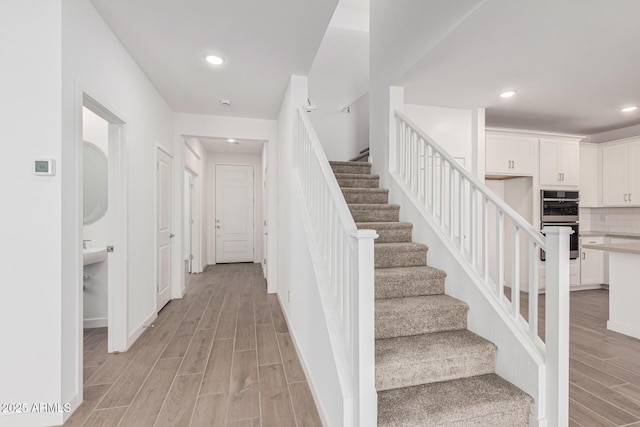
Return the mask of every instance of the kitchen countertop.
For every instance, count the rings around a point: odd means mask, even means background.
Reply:
[[[618,237],[635,238],[640,239],[640,234],[636,233],[609,232],[589,231],[584,232],[580,232],[580,237],[600,236],[609,237]]]
[[[640,255],[640,242],[638,243],[629,243],[607,244],[586,244],[582,245],[583,248],[590,249],[601,250],[610,252],[614,252],[632,254]]]

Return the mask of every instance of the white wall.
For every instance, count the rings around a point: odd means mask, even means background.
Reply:
[[[235,117],[205,115],[181,113],[176,113],[174,117],[175,135],[176,140],[182,141],[185,136],[227,138],[258,140],[266,141],[267,149],[268,166],[271,171],[276,170],[277,164],[276,144],[277,134],[277,122],[273,120],[252,119]],[[276,174],[272,173],[268,175],[267,182],[269,202],[266,208],[266,218],[271,236],[277,236],[277,199]],[[275,292],[277,281],[277,253],[276,238],[270,238],[267,243],[270,260],[267,280],[269,293]],[[202,199],[205,205],[206,197]],[[202,238],[207,238],[206,232]]]
[[[0,237],[4,243],[0,248],[0,277],[3,293],[0,303],[0,323],[2,327],[2,346],[6,351],[0,352],[0,402],[62,402],[69,394],[62,395],[62,317],[61,292],[63,283],[61,270],[62,260],[61,206],[63,185],[61,122],[61,0],[3,0],[0,4],[0,48],[3,64],[0,81],[2,126],[0,136],[7,154],[0,158],[0,196],[4,206],[0,211]],[[16,415],[0,412],[0,425],[7,426],[55,424],[62,416],[54,413]],[[37,177],[33,175],[33,161],[37,158],[56,159],[58,171],[54,177]]]
[[[262,158],[262,154],[244,154],[216,153],[209,153],[208,174],[207,178],[208,190],[206,194],[207,207],[209,214],[206,221],[207,229],[208,265],[216,264],[216,230],[215,226],[216,204],[216,165],[249,165],[253,166],[254,174],[254,246],[255,250],[253,263],[262,263],[263,259],[263,232],[262,227],[264,215],[263,204],[263,181],[262,177],[263,171]]]
[[[357,156],[361,150],[369,145],[369,123],[368,119],[369,113],[368,94],[365,94],[350,104],[350,112],[340,111],[336,108],[328,111],[320,107],[309,115],[325,152],[329,160],[346,161]]]
[[[78,203],[79,172],[75,166],[80,147],[81,137],[78,133],[81,113],[82,90],[126,122],[128,194],[128,214],[127,269],[128,283],[127,330],[129,345],[155,317],[155,232],[154,228],[155,204],[154,184],[155,178],[155,146],[156,142],[173,151],[173,115],[169,107],[104,22],[88,0],[62,0],[62,102],[63,194],[62,223],[63,238],[62,245],[62,301],[63,321],[62,375],[64,380],[62,400],[67,401],[81,393],[81,373],[78,368],[80,354],[76,353],[81,337],[76,331],[82,326],[78,324],[81,304],[81,210]],[[181,230],[181,223],[176,222],[173,229]],[[175,250],[177,262],[181,251]]]
[[[466,167],[470,169],[474,141],[472,133],[473,121],[473,111],[469,109],[448,108],[410,104],[404,104],[404,113],[436,142],[456,158],[464,158]]]
[[[278,166],[277,170],[278,188],[278,297],[286,317],[320,413],[325,421],[325,425],[334,426],[343,425],[343,398],[327,330],[325,318],[320,303],[320,299],[302,219],[302,213],[299,202],[300,193],[299,186],[295,183],[292,166],[292,153],[297,123],[297,108],[305,103],[307,96],[307,78],[298,76],[292,76],[282,104],[278,120]]]
[[[108,261],[92,264],[84,267],[83,282],[83,310],[84,328],[107,327],[108,289]],[[108,159],[109,147],[108,122],[83,106],[82,121],[83,141],[90,142],[99,148]],[[106,247],[108,243],[108,209],[104,216],[91,224],[84,224],[83,229],[83,240],[89,240],[86,247]]]

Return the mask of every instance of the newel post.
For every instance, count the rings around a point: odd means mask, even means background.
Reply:
[[[358,392],[357,413],[359,426],[377,426],[377,393],[375,387],[375,323],[374,306],[375,302],[374,279],[374,241],[378,236],[374,230],[356,230],[352,235],[356,241],[358,278],[356,284],[357,306],[356,345],[355,359]]]
[[[569,241],[570,236],[573,232],[570,227],[544,227],[543,232],[546,236],[546,275],[545,320],[546,396],[546,415],[548,426],[566,426],[568,422],[569,396],[569,287],[570,266],[569,253],[570,248]]]

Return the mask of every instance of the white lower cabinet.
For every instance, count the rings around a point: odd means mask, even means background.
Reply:
[[[581,247],[585,244],[603,244],[605,238],[602,236],[596,236],[592,237],[582,237],[580,240],[580,283],[582,286],[593,285],[600,285],[606,283],[605,276],[605,256],[604,251],[591,249],[588,249]]]
[[[570,261],[570,274],[569,283],[570,287],[575,287],[580,285],[580,259],[575,259]],[[546,266],[545,262],[539,262],[539,289],[542,290],[546,289]]]

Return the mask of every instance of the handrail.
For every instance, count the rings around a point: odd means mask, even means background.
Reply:
[[[341,384],[345,407],[343,426],[358,426],[375,425],[377,417],[377,396],[375,387],[374,266],[373,242],[377,235],[374,230],[358,230],[306,110],[300,106],[297,117],[297,137],[293,149],[293,162],[296,180],[299,185],[303,220],[312,256],[312,263],[318,284],[318,288]]]
[[[478,188],[486,188],[486,193],[490,200],[507,215],[515,220],[515,222],[533,238],[544,250],[544,236],[511,207],[488,188],[485,184],[472,174],[466,168],[460,167],[456,167],[457,170],[465,179]],[[406,124],[422,138],[428,141],[431,146],[435,149],[442,158],[455,167],[459,163],[449,153],[438,144],[405,115],[399,111],[394,111],[395,115]]]
[[[389,164],[390,174],[420,211],[489,301],[531,355],[544,369],[545,375],[540,378],[539,391],[536,397],[539,419],[547,420],[552,425],[566,425],[568,413],[568,298],[569,274],[568,237],[571,231],[566,227],[545,227],[546,238],[542,234],[400,111],[394,110],[390,131]],[[525,315],[521,314],[520,295],[522,284],[528,282],[526,289],[531,297],[539,294],[539,256],[541,249],[546,251],[545,275],[547,291],[545,311],[545,342],[539,337],[538,324],[539,317],[538,298],[530,297]],[[505,295],[505,287],[510,287],[510,296]]]

